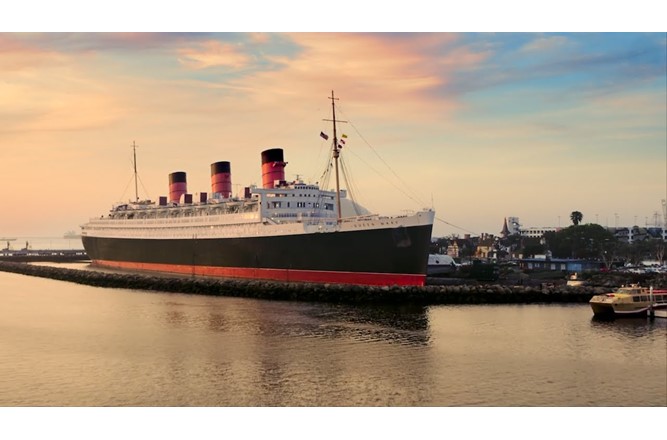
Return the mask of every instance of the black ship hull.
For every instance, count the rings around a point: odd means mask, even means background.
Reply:
[[[84,248],[95,265],[136,270],[168,272],[193,275],[312,282],[377,285],[423,285],[426,275],[432,224],[418,226],[352,231],[257,237],[189,239],[152,239],[110,238],[82,236]]]

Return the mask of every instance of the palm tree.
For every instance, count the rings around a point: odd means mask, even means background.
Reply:
[[[577,211],[573,211],[570,216],[570,218],[572,222],[575,226],[579,224],[582,220],[583,219],[583,215],[581,212]]]

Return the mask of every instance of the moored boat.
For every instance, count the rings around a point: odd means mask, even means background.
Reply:
[[[334,98],[332,91],[333,130],[330,169],[335,169],[335,190],[322,189],[318,184],[306,183],[299,179],[290,182],[285,179],[285,162],[282,147],[261,151],[262,187],[246,186],[243,196],[232,197],[231,164],[223,161],[211,164],[211,194],[201,192],[195,199],[187,190],[186,172],[179,171],[169,174],[169,197],[161,196],[158,203],[137,200],[115,206],[106,216],[92,219],[82,227],[82,243],[94,265],[133,270],[168,272],[193,275],[310,282],[379,285],[424,285],[427,271],[428,252],[435,213],[427,208],[414,214],[392,217],[370,213],[348,198],[347,192],[339,187],[338,163],[345,134],[339,139],[337,134]],[[322,132],[319,136],[328,140],[330,136]]]
[[[444,276],[449,275],[453,273],[458,269],[458,265],[452,257],[447,255],[439,254],[429,254],[428,259],[428,265],[427,272],[428,276]]]
[[[567,286],[575,287],[584,285],[584,281],[583,280],[579,280],[576,271],[574,274],[570,275],[566,283]]]
[[[595,316],[602,317],[638,317],[647,316],[651,310],[667,310],[667,290],[652,290],[654,288],[642,287],[637,284],[633,284],[628,286],[622,286],[612,292],[600,295],[593,296],[589,302]]]

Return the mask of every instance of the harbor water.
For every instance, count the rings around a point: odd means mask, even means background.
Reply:
[[[217,407],[368,407],[533,407],[667,406],[667,319],[639,319],[596,321],[588,305],[496,305],[413,307],[384,307],[272,301],[100,288],[9,273],[0,273],[0,407],[64,406]]]

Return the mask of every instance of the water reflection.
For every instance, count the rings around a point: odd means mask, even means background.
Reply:
[[[429,325],[427,308],[420,306],[361,306],[288,302],[275,302],[259,300],[209,297],[188,297],[186,301],[165,301],[161,303],[163,308],[162,323],[169,328],[201,328],[209,331],[233,334],[278,337],[333,338],[350,338],[360,341],[386,342],[418,346],[429,345]]]
[[[219,332],[223,332],[228,331],[229,327],[228,322],[224,315],[216,312],[214,312],[207,315],[207,326],[209,330]]]
[[[177,310],[168,310],[165,314],[165,321],[171,326],[176,328],[185,326],[187,322],[187,318],[184,312]]]
[[[351,337],[358,340],[375,341],[382,341],[409,345],[422,346],[429,345],[429,327],[427,307],[419,306],[347,306],[334,306],[326,309],[314,310],[312,316],[322,321],[322,325],[327,331],[329,335],[339,337]]]
[[[665,337],[667,330],[667,320],[657,319],[650,319],[645,317],[614,319],[602,318],[594,316],[591,320],[591,327],[594,331],[602,333],[611,333],[618,337],[626,339],[639,338],[643,338],[649,336],[654,336]]]
[[[667,406],[666,320],[633,319],[602,322],[592,319],[589,305],[378,307],[271,301],[98,288],[0,273],[2,349],[0,353],[0,405],[113,406],[467,406]]]

